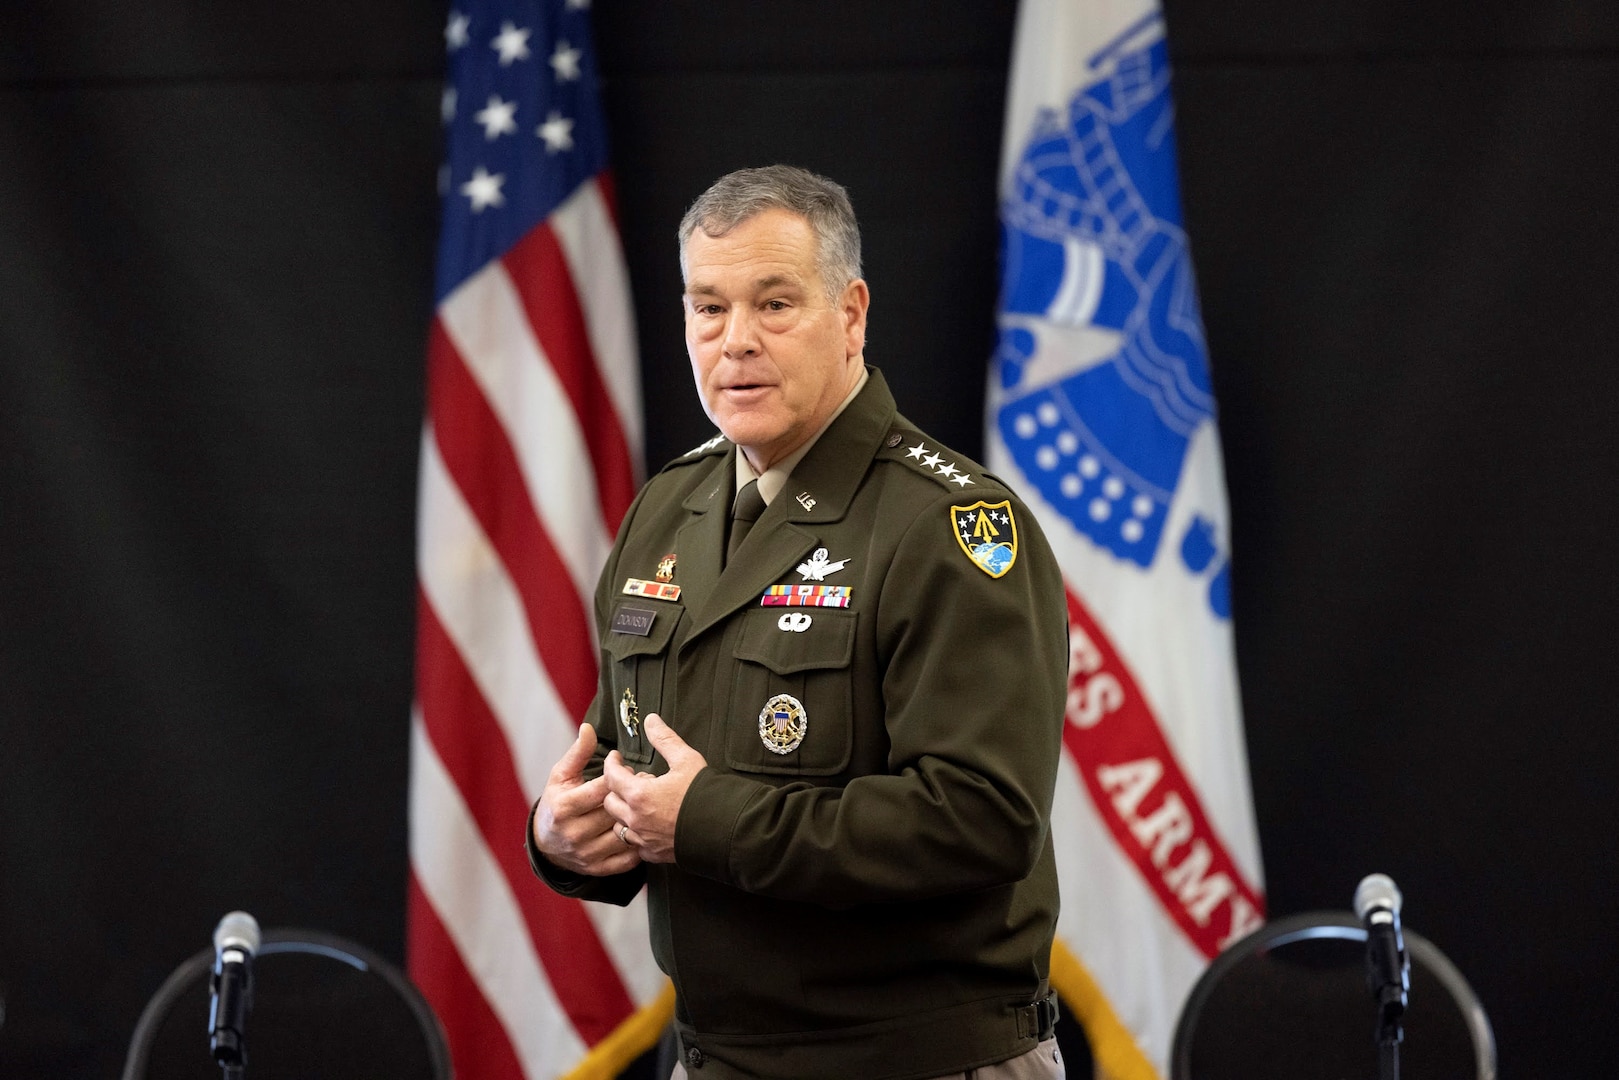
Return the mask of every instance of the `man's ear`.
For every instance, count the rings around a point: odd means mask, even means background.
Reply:
[[[845,320],[846,332],[846,347],[850,356],[857,356],[863,354],[865,342],[866,320],[869,303],[869,289],[864,279],[854,279],[845,289],[840,299],[840,311]]]

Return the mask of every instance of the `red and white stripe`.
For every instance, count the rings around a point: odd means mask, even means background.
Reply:
[[[642,450],[641,410],[628,283],[605,177],[584,186],[500,259],[482,268],[443,300],[430,331],[427,414],[422,439],[419,506],[417,696],[412,725],[409,969],[446,1026],[457,1075],[465,1080],[613,1075],[626,1051],[612,1033],[659,998],[665,982],[649,956],[644,904],[611,909],[559,897],[533,878],[523,851],[526,815],[594,697],[598,664],[592,600],[598,574],[635,491]]]

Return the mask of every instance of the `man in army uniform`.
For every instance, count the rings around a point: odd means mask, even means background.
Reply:
[[[601,578],[595,605],[602,646],[600,685],[590,714],[535,807],[526,839],[535,872],[562,894],[625,904],[647,885],[653,950],[676,990],[677,1079],[917,1080],[954,1075],[1009,1078],[1061,1077],[1047,969],[1059,900],[1049,824],[1067,682],[1066,618],[1061,574],[1029,511],[1001,482],[900,417],[882,376],[863,360],[868,288],[860,278],[858,229],[842,187],[802,170],[779,166],[728,174],[696,201],[680,226],[686,336],[699,396],[721,435],[666,466],[635,499]]]

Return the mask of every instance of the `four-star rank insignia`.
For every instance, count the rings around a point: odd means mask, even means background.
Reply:
[[[759,715],[759,734],[766,748],[773,753],[780,755],[788,754],[801,744],[807,730],[807,714],[801,702],[789,695],[781,694],[769,699]]]
[[[970,506],[951,506],[951,516],[956,541],[973,563],[993,578],[999,578],[1010,570],[1017,556],[1017,531],[1010,500],[992,504],[980,500]]]
[[[640,723],[640,719],[637,702],[631,689],[626,689],[619,703],[619,719],[626,732],[633,738],[637,735]]]

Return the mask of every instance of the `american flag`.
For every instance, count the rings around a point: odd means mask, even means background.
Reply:
[[[592,701],[598,654],[591,612],[596,578],[637,486],[643,439],[638,371],[627,275],[619,242],[587,0],[478,0],[455,4],[444,31],[451,75],[442,100],[448,157],[441,174],[442,215],[420,472],[416,700],[412,720],[408,966],[446,1028],[456,1073],[463,1080],[612,1076],[655,1039],[668,1014],[670,994],[649,953],[644,905],[620,909],[560,898],[532,877],[522,849],[526,814]]]

